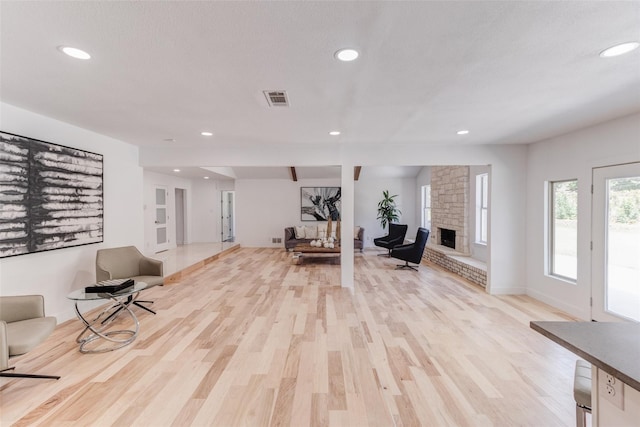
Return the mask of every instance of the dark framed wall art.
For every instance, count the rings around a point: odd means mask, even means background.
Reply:
[[[0,258],[94,243],[103,242],[103,155],[0,131]]]
[[[341,195],[341,187],[301,187],[301,221],[326,221],[330,218],[335,221],[340,219]]]

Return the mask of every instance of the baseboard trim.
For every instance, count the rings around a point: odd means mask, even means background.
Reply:
[[[489,286],[488,293],[491,295],[526,295],[526,287],[508,287],[498,288]]]
[[[589,309],[585,310],[578,307],[574,305],[568,304],[561,300],[548,296],[548,295],[532,289],[527,289],[526,294],[531,297],[566,313],[578,318],[586,321],[591,319],[591,314]]]

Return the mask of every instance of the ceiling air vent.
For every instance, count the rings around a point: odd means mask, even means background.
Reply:
[[[287,95],[285,91],[264,91],[265,96],[270,106],[274,107],[275,106],[282,106],[289,107],[288,99]]]

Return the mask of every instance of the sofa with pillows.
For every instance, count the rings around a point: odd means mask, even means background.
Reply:
[[[311,225],[288,227],[284,228],[284,241],[285,249],[288,251],[300,243],[307,243],[320,238],[327,237],[327,223],[322,223],[317,225]],[[354,230],[354,249],[360,250],[361,253],[363,249],[363,244],[364,228],[356,226]],[[330,237],[335,238],[335,224]]]

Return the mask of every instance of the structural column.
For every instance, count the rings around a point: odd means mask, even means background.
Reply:
[[[341,233],[340,237],[341,245],[341,286],[353,290],[354,286],[354,168],[353,164],[343,162],[341,170]]]

